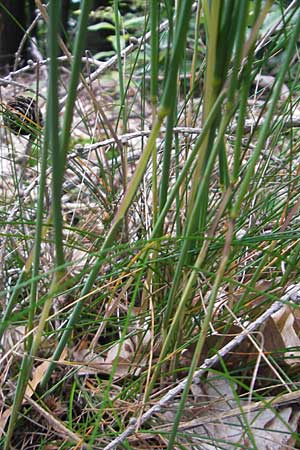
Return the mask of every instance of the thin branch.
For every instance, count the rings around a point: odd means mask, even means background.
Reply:
[[[47,422],[56,432],[66,440],[74,442],[80,445],[82,449],[88,449],[88,445],[83,443],[82,438],[75,433],[70,430],[65,426],[63,422],[58,419],[52,414],[43,408],[35,401],[29,396],[25,395],[26,400]]]
[[[73,151],[69,154],[69,158],[75,158],[80,152],[80,156],[84,155],[84,154],[96,149],[107,146],[112,145],[116,143],[114,138],[110,138],[102,141],[96,142],[92,144],[88,144],[84,145],[78,144],[75,145]],[[118,135],[118,140],[124,144],[135,138],[149,136],[152,130],[141,130],[139,131],[133,132],[122,135]],[[193,134],[198,135],[202,132],[202,128],[184,127],[174,127],[173,129],[174,133],[180,133],[184,134],[189,135]],[[285,121],[283,125],[284,129],[295,128],[300,128],[300,118],[299,114],[289,118]],[[252,132],[254,127],[257,129],[262,126],[264,122],[264,118],[262,118],[258,121],[246,120],[244,128],[245,133]],[[286,118],[283,116],[279,116],[275,119],[279,121]],[[225,136],[230,140],[235,139],[230,135],[226,134]],[[231,128],[232,133],[234,133],[236,129],[235,124]],[[161,128],[160,132],[165,133],[167,129]],[[245,142],[249,142],[247,138],[245,138]]]
[[[196,372],[193,378],[193,383],[196,384],[200,382],[200,378],[204,375],[207,370],[219,362],[220,357],[223,358],[236,347],[240,345],[249,335],[251,333],[258,329],[270,316],[281,309],[284,305],[286,303],[291,301],[296,303],[300,303],[300,283],[289,287],[285,295],[279,300],[273,304],[259,317],[237,336],[226,345],[214,356],[205,360],[204,362]],[[187,382],[187,377],[179,383],[179,384],[169,391],[139,419],[139,425],[143,424],[155,414],[159,412],[172,400],[184,390]],[[137,418],[132,417],[129,426],[116,438],[102,450],[110,450],[114,449],[125,441],[128,437],[136,432]]]
[[[36,16],[33,21],[25,32],[23,37],[20,43],[16,53],[15,56],[15,61],[13,69],[14,73],[17,69],[17,66],[20,59],[20,55],[23,49],[27,39],[30,37],[30,34],[33,29],[34,28],[41,17],[41,13],[39,12]]]
[[[132,38],[130,43],[121,53],[121,58],[124,59],[136,49],[141,46],[150,39],[151,35],[151,31],[150,31],[144,35],[140,39]],[[113,67],[118,61],[118,55],[115,55],[106,62],[102,64],[102,66],[97,69],[91,74],[90,73],[88,81],[89,83],[99,78],[100,75],[108,69]],[[169,25],[169,21],[168,19],[162,22],[157,32],[160,33],[166,29]],[[67,98],[67,95],[60,100],[60,106],[63,106]],[[85,86],[82,82],[78,87],[77,92],[80,92]],[[198,2],[194,2],[192,6],[192,11],[196,10]]]

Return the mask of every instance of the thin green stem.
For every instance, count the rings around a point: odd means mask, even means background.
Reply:
[[[158,30],[159,16],[159,4],[158,0],[153,0],[150,5],[150,12],[151,34],[151,83],[150,88],[151,94],[152,116],[152,123],[154,124],[156,116],[157,105],[158,91],[158,70],[159,48],[159,34]],[[153,223],[155,224],[157,218],[158,200],[157,175],[157,149],[154,145],[152,156],[152,195],[153,199],[152,203],[153,215]]]
[[[46,125],[41,155],[41,168],[39,188],[38,201],[37,208],[36,229],[34,243],[34,251],[33,260],[32,277],[30,297],[30,302],[28,322],[28,331],[32,331],[34,324],[34,320],[36,309],[37,292],[38,282],[38,277],[40,266],[40,261],[41,245],[43,233],[44,207],[46,179],[46,172],[48,164],[48,128]],[[28,342],[28,349],[30,349],[32,344],[32,337],[31,333]]]
[[[282,86],[291,60],[294,55],[295,46],[298,38],[299,38],[300,26],[300,16],[295,25],[293,33],[289,41],[288,47],[286,51],[285,59],[280,70],[277,81],[268,105],[268,108],[265,119],[260,132],[257,144],[248,164],[247,170],[245,174],[238,192],[236,200],[232,210],[232,217],[235,218],[238,216],[244,198],[248,190],[255,167],[268,136],[270,135],[272,129],[271,125],[275,113],[275,109],[280,95]]]
[[[51,134],[49,141],[53,153],[53,145],[58,153],[58,120],[54,113],[56,106],[58,106],[57,90],[58,74],[57,56],[58,44],[58,29],[60,9],[60,1],[54,0],[50,3],[49,10],[49,15],[50,19],[49,26],[49,53],[50,59],[53,64],[50,65],[49,86],[50,105],[47,110],[47,115],[48,123],[46,127],[44,149],[43,155],[40,193],[38,201],[38,231],[36,235],[37,241],[35,251],[34,269],[37,273],[39,266],[39,262],[43,213],[43,198],[41,195],[45,188],[45,178],[47,162],[47,150],[48,138]],[[33,363],[32,357],[27,353],[25,353],[22,362],[21,369],[19,375],[7,433],[4,448],[6,450],[10,449],[10,443],[24,396]],[[60,244],[62,242],[61,233],[61,229],[59,225],[59,204],[56,206],[55,198],[53,208],[53,218],[54,222],[57,263],[60,261],[62,248]],[[29,317],[29,325],[32,330],[36,299],[36,284],[33,284],[31,294]],[[28,342],[32,347],[33,343],[31,334]],[[55,196],[55,182],[53,182],[53,196]],[[56,100],[52,97],[56,95]],[[56,159],[54,155],[53,161]]]
[[[79,28],[76,36],[74,48],[74,55],[71,78],[69,89],[69,96],[67,102],[62,135],[59,142],[60,144],[59,150],[60,160],[57,168],[56,166],[57,186],[57,190],[60,185],[59,199],[57,200],[60,205],[57,209],[61,209],[61,193],[63,178],[66,156],[70,138],[70,130],[76,95],[76,89],[79,78],[81,63],[81,58],[83,51],[88,18],[91,4],[91,0],[83,0],[82,5],[81,14],[79,24]],[[55,279],[51,286],[49,295],[44,305],[42,313],[42,318],[39,324],[38,332],[32,346],[31,353],[33,356],[38,348],[42,336],[42,332],[46,322],[50,309],[52,296],[57,295],[58,287],[56,280]]]
[[[120,106],[121,110],[120,114],[122,118],[122,123],[123,133],[125,134],[127,130],[127,123],[126,98],[126,94],[124,86],[124,75],[125,71],[123,66],[126,60],[123,62],[121,55],[121,32],[120,19],[119,4],[119,0],[114,0],[114,13],[115,29],[116,43],[118,62],[117,60],[118,70],[119,84],[121,105]],[[123,174],[123,181],[124,191],[127,187],[127,152],[121,147],[122,168]]]
[[[56,266],[64,266],[63,235],[63,225],[61,205],[61,175],[63,162],[61,159],[59,144],[59,113],[58,90],[58,59],[57,61],[59,47],[58,40],[59,36],[60,10],[60,2],[55,1],[55,10],[52,9],[52,4],[50,4],[49,13],[49,55],[51,63],[50,66],[48,94],[49,93],[47,108],[48,132],[50,152],[52,160],[52,209],[54,232],[54,237],[56,260]],[[59,272],[57,276],[59,279]]]
[[[234,224],[232,220],[229,220],[227,234],[222,257],[216,276],[208,303],[201,329],[201,330],[193,356],[187,379],[180,401],[175,418],[174,423],[168,445],[167,450],[171,450],[173,449],[180,420],[183,412],[194,374],[198,364],[199,359],[205,343],[206,337],[212,317],[213,310],[221,283],[226,269],[230,254],[230,250],[234,229]],[[196,277],[199,271],[201,263],[197,260],[189,279],[183,294],[183,298],[189,296],[195,282]]]

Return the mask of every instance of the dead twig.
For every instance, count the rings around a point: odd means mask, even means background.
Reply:
[[[215,355],[205,361],[195,373],[193,379],[193,383],[195,384],[199,383],[201,378],[207,370],[217,364],[220,358],[225,358],[227,354],[242,343],[249,335],[251,333],[258,329],[270,316],[282,308],[286,302],[299,302],[300,298],[300,283],[289,287],[285,295],[271,306],[259,317],[226,345]],[[143,424],[155,414],[161,411],[163,407],[167,404],[183,391],[188,380],[186,377],[177,386],[170,390],[154,405],[139,418],[139,426]],[[110,450],[114,449],[128,438],[128,437],[136,432],[137,418],[132,417],[129,426],[116,438],[103,449],[106,450]]]

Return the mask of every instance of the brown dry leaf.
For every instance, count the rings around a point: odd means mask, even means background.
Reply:
[[[4,412],[0,414],[0,439],[4,433],[4,429],[9,418],[11,413],[11,408],[9,408],[4,411]]]
[[[295,316],[293,309],[286,305],[270,317],[264,326],[263,331],[265,342],[265,349],[270,352],[276,352],[286,348],[293,348],[300,347],[300,329],[298,321]],[[300,351],[295,350],[283,352],[283,356],[285,363],[292,367],[296,367],[300,365]]]
[[[177,439],[184,445],[188,445],[195,449],[208,450],[221,450],[236,448],[248,448],[253,446],[247,428],[251,431],[256,447],[260,450],[280,450],[293,448],[296,439],[291,434],[297,431],[297,426],[300,416],[300,411],[291,399],[288,406],[281,406],[278,398],[277,408],[267,406],[272,402],[249,402],[241,399],[238,404],[235,399],[233,390],[235,387],[224,378],[209,374],[207,381],[202,384],[193,385],[192,392],[195,400],[187,404],[182,421],[179,427],[181,433]],[[166,413],[159,415],[164,422],[168,422],[168,425],[157,427],[162,431],[171,431],[176,411],[174,403]]]
[[[104,373],[106,374],[110,372],[105,363],[105,359],[101,356],[98,355],[86,348],[82,348],[73,352],[72,358],[77,362],[75,363],[83,366],[78,370],[78,375],[89,375],[99,373]]]
[[[18,346],[18,350],[20,351],[24,351],[24,337],[26,334],[26,330],[25,326],[17,326],[15,327],[10,327],[5,330],[1,343],[4,353],[8,353],[17,343]]]
[[[135,354],[135,349],[134,342],[129,338],[124,341],[124,342],[119,353],[119,349],[119,344],[113,346],[108,352],[105,361],[111,368],[118,354],[119,354],[118,365],[115,373],[115,377],[120,377],[125,376],[129,373],[131,366],[131,361],[133,361]]]
[[[122,377],[134,372],[135,374],[139,373],[141,367],[145,366],[147,362],[146,354],[149,342],[150,342],[150,332],[144,333],[142,339],[138,334],[124,340],[124,341],[120,350],[120,343],[117,343],[110,348],[107,353],[105,358],[87,349],[84,349],[73,351],[73,357],[76,362],[83,365],[78,372],[79,375],[86,375],[100,373],[110,374],[115,360],[118,355],[118,364],[114,376],[114,378]]]
[[[25,396],[31,398],[36,388],[42,379],[46,372],[48,368],[51,361],[49,360],[45,360],[38,366],[33,370],[33,376],[31,380],[30,379],[26,388]],[[8,407],[4,412],[0,414],[0,439],[4,432],[4,429],[12,411],[12,407]],[[62,354],[59,361],[63,361],[66,356],[66,349]],[[26,402],[25,398],[22,403]]]
[[[33,394],[36,388],[42,379],[46,372],[50,364],[50,360],[45,360],[47,361],[44,361],[38,366],[34,369],[32,378],[28,383],[25,393],[26,396],[31,397]]]
[[[232,324],[229,329],[228,326],[225,322],[224,324],[220,325],[219,324],[218,333],[207,336],[198,364],[199,366],[208,358],[212,351],[216,352],[227,344],[236,336],[242,333],[243,329],[238,325]],[[236,368],[247,363],[247,361],[255,351],[250,340],[244,340],[241,344],[236,347],[235,350],[227,355],[227,364],[229,368],[232,367]],[[189,368],[195,351],[196,344],[193,343],[186,349],[182,352],[180,360],[180,368]],[[226,330],[226,332],[222,332]]]

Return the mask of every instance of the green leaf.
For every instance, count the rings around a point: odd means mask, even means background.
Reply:
[[[88,28],[89,31],[97,31],[103,29],[110,30],[114,30],[115,28],[111,23],[107,22],[99,22],[99,23],[91,25]]]

